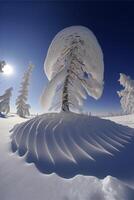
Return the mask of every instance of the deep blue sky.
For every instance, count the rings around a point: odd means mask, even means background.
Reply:
[[[3,59],[14,66],[15,74],[9,77],[1,76],[0,79],[0,91],[1,95],[7,87],[14,86],[14,91],[12,101],[12,106],[14,105],[16,96],[23,73],[27,66],[29,61],[31,61],[35,64],[35,68],[33,72],[31,86],[30,84],[29,102],[35,112],[41,111],[39,99],[43,89],[47,82],[47,79],[43,71],[43,66],[48,48],[55,34],[64,28],[73,25],[81,25],[86,26],[94,32],[102,48],[104,54],[105,74],[105,79],[104,92],[101,98],[97,101],[90,97],[85,104],[85,107],[93,112],[101,113],[108,112],[118,112],[120,109],[119,99],[116,93],[117,90],[121,88],[118,82],[120,72],[127,74],[134,78],[134,2],[66,2],[13,2],[0,3],[0,59]]]

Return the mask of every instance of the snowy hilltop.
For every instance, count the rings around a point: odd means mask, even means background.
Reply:
[[[93,176],[86,176],[78,175],[74,177],[69,179],[65,179],[60,177],[55,174],[47,175],[39,173],[33,164],[28,164],[24,162],[25,156],[19,158],[13,153],[9,152],[10,140],[10,134],[9,130],[17,123],[23,123],[29,120],[27,119],[18,117],[18,115],[13,116],[6,119],[0,119],[1,134],[0,145],[0,200],[17,200],[15,199],[23,200],[53,200],[51,199],[58,200],[106,200],[133,200],[134,195],[133,186],[133,176],[131,176],[132,182],[127,182],[121,181],[111,176],[107,176],[103,180]],[[113,120],[119,122],[123,125],[130,125],[134,128],[134,116],[132,115],[113,117],[108,119]],[[132,146],[131,152],[128,152],[128,156],[124,156],[125,164],[120,163],[120,169],[124,168],[126,177],[129,172],[129,168],[128,158],[132,160],[130,156],[134,150]],[[124,151],[128,149],[125,146]],[[72,142],[70,146],[72,147]]]
[[[130,155],[133,148],[134,137],[134,133],[133,129],[115,123],[111,121],[102,119],[95,117],[89,117],[85,115],[72,113],[70,112],[66,113],[62,112],[63,113],[53,113],[41,115],[28,121],[16,126],[13,130],[15,132],[11,135],[12,143],[12,151],[15,152],[17,151],[18,155],[23,156],[25,155],[25,160],[29,163],[33,162],[40,171],[44,173],[49,174],[54,172],[63,177],[68,178],[72,177],[78,174],[88,175],[92,175],[103,178],[109,174],[116,177],[125,179],[130,178],[133,173],[134,162],[132,158],[128,156]],[[127,164],[129,167],[129,171],[130,175],[125,173],[126,169],[126,156],[127,158]]]

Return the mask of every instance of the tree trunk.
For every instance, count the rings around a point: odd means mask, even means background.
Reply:
[[[68,94],[69,96],[68,92],[68,88],[69,78],[69,72],[68,75],[66,77],[64,84],[62,96],[62,111],[68,112],[69,110],[69,99]]]

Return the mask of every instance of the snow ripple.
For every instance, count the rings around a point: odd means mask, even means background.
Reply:
[[[11,139],[11,148],[13,152],[18,152],[19,156],[24,156],[25,160],[29,163],[34,163],[40,172],[44,173],[49,174],[54,172],[65,178],[69,178],[78,174],[95,175],[99,177],[103,177],[109,174],[116,176],[124,176],[124,172],[126,164],[125,158],[128,154],[127,162],[131,164],[134,168],[134,164],[131,158],[129,160],[129,154],[131,150],[134,139],[134,132],[131,128],[117,124],[111,121],[89,116],[72,113],[50,113],[48,114],[40,115],[28,121],[15,126],[11,131],[12,132]]]

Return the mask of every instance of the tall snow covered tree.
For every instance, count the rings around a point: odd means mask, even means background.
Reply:
[[[18,96],[16,100],[17,114],[21,117],[25,117],[30,115],[29,108],[30,110],[30,105],[26,103],[28,98],[28,88],[31,74],[33,69],[33,65],[31,64],[29,64],[28,69],[24,74],[23,79],[21,83],[21,87],[19,91],[20,95]]]
[[[73,26],[63,30],[56,35],[51,44],[49,48],[45,63],[45,72],[47,76],[50,81],[42,96],[42,103],[46,111],[53,109],[60,109],[63,111],[76,110],[80,110],[80,107],[83,103],[83,99],[86,99],[87,94],[93,98],[97,99],[101,96],[103,89],[103,74],[104,70],[103,57],[102,51],[96,38],[90,30],[84,27],[80,26]]]
[[[12,95],[12,92],[13,88],[11,87],[12,88],[8,88],[2,96],[0,96],[0,113],[3,114],[8,114],[10,111],[10,99]]]
[[[124,114],[129,114],[134,113],[134,80],[131,79],[130,76],[128,76],[124,74],[120,73],[120,77],[119,81],[120,83],[124,88],[123,90],[119,91],[117,91],[118,96],[122,99],[120,99],[121,106],[123,110]]]

